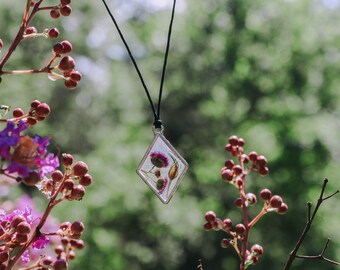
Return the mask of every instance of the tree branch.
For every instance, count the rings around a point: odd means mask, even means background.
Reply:
[[[323,256],[324,253],[328,246],[329,238],[321,254],[316,256],[307,256],[297,255],[297,253],[300,247],[306,236],[309,231],[313,221],[319,208],[324,201],[331,198],[340,192],[338,190],[329,196],[323,197],[328,181],[327,177],[326,179],[325,177],[323,184],[318,201],[314,210],[312,214],[311,211],[312,203],[308,201],[308,212],[307,221],[302,233],[301,234],[293,250],[291,251],[285,266],[283,270],[289,270],[295,258],[312,259],[316,259],[323,260],[330,263],[337,265],[340,265],[340,263],[329,259]]]

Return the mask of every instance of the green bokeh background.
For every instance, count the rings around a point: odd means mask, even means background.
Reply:
[[[27,108],[31,100],[38,99],[50,104],[52,113],[47,121],[33,128],[31,132],[52,136],[52,144],[88,163],[94,180],[83,201],[64,203],[52,213],[61,220],[82,220],[86,225],[86,247],[71,265],[70,269],[133,270],[153,270],[196,269],[200,258],[205,270],[238,269],[238,258],[232,249],[221,249],[219,242],[226,235],[222,232],[207,232],[203,231],[204,213],[212,209],[222,218],[231,217],[236,224],[241,220],[240,211],[232,205],[238,191],[221,181],[219,173],[225,159],[230,158],[223,150],[228,136],[236,134],[246,140],[246,152],[254,150],[265,155],[269,161],[270,174],[266,177],[250,176],[249,190],[257,194],[264,186],[282,196],[289,205],[289,212],[283,216],[272,214],[265,216],[256,226],[251,234],[251,243],[261,243],[266,251],[254,269],[282,269],[289,253],[297,240],[306,220],[306,201],[316,202],[325,176],[329,178],[327,195],[339,189],[340,133],[340,31],[339,24],[340,0],[256,0],[178,0],[162,106],[162,116],[166,136],[190,164],[190,169],[169,205],[164,206],[136,174],[135,170],[152,139],[152,115],[140,82],[108,15],[100,1],[72,1],[72,16],[54,20],[45,13],[39,14],[32,23],[39,30],[56,26],[62,32],[58,41],[66,39],[72,42],[77,66],[84,76],[77,90],[68,91],[61,81],[51,82],[46,75],[2,77],[0,103],[17,107]],[[112,0],[108,3],[118,20],[142,71],[153,98],[157,98],[171,5],[171,1]],[[328,237],[332,240],[326,256],[340,260],[339,196],[324,203],[310,233],[301,248],[301,254],[315,255],[320,253]],[[6,69],[40,68],[49,59],[54,40],[38,39],[23,41],[7,65]],[[19,28],[25,2],[2,1],[0,8],[0,36],[4,42],[3,54]],[[337,268],[324,262],[296,260],[292,269],[329,270]],[[42,210],[46,203],[37,192],[35,201]],[[256,206],[249,211],[253,217],[261,206]],[[17,193],[13,191],[1,200],[10,199]],[[56,2],[46,0],[46,5]]]

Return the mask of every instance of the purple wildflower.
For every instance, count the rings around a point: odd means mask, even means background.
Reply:
[[[169,164],[168,158],[162,153],[160,152],[154,152],[150,154],[151,162],[155,167],[160,168],[164,168],[168,166]]]
[[[49,243],[49,239],[45,234],[41,234],[38,239],[33,242],[32,247],[36,249],[44,249],[47,245]]]
[[[19,121],[17,127],[13,122],[9,121],[8,121],[6,126],[0,133],[0,157],[1,157],[7,160],[10,159],[11,155],[10,149],[16,145],[17,145],[20,139],[20,134],[23,130],[27,129],[27,126],[21,121]]]

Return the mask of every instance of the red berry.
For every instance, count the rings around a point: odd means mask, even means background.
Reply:
[[[241,208],[243,206],[243,202],[241,197],[239,197],[234,200],[234,205],[239,208]]]
[[[72,8],[68,5],[64,6],[60,9],[60,11],[61,15],[65,16],[69,16],[71,14],[72,10]]]
[[[235,226],[235,230],[236,234],[240,235],[244,233],[246,231],[246,227],[242,224],[238,224]]]
[[[37,122],[37,120],[31,117],[29,117],[28,116],[27,121],[26,123],[31,126],[35,125]]]
[[[33,100],[31,103],[31,108],[36,109],[38,106],[39,105],[42,103],[38,100]]]
[[[24,115],[24,113],[23,109],[19,108],[17,108],[13,110],[13,115],[15,118],[20,117]]]
[[[27,35],[37,33],[37,29],[35,27],[31,26],[32,27],[27,27],[25,32]]]
[[[72,179],[68,179],[64,181],[63,188],[65,190],[73,190],[74,186],[75,185],[73,180]]]
[[[230,243],[230,239],[224,238],[221,240],[221,247],[223,248],[227,248],[228,247]]]
[[[224,166],[228,169],[232,169],[234,165],[234,161],[232,160],[226,160],[224,165],[226,165]]]
[[[258,154],[254,151],[253,151],[249,153],[248,156],[251,161],[255,162],[257,160]]]
[[[271,207],[275,208],[279,208],[282,205],[283,201],[281,197],[277,195],[273,195],[275,196],[272,196],[269,202]]]
[[[205,223],[203,227],[204,227],[205,230],[212,230],[213,228],[213,227],[212,223],[206,222],[208,223]]]
[[[72,169],[73,174],[76,176],[82,177],[83,176],[88,172],[88,167],[86,163],[82,161],[79,161],[75,163]]]
[[[228,182],[232,181],[233,179],[233,172],[231,170],[227,169],[226,169],[222,171],[221,176],[223,180],[223,181]]]
[[[80,240],[77,240],[75,248],[78,249],[83,249],[85,246],[84,241]]]
[[[261,189],[260,195],[261,199],[265,201],[269,201],[271,197],[272,194],[270,190],[268,189],[263,189],[262,191]]]
[[[262,155],[259,156],[258,155],[256,161],[259,166],[263,167],[267,165],[267,159]]]
[[[85,174],[84,177],[83,175],[79,181],[79,185],[80,184],[83,186],[87,186],[91,185],[92,181],[92,176],[89,174]]]
[[[56,170],[52,172],[51,176],[52,180],[56,182],[60,182],[63,178],[64,176],[62,172],[58,170]]]
[[[84,197],[85,193],[85,189],[82,185],[78,185],[74,187],[71,192],[70,197],[71,199],[76,200],[80,200]]]
[[[269,168],[267,167],[261,167],[257,169],[259,170],[258,171],[259,175],[264,176],[268,174],[269,172]]]
[[[48,30],[48,36],[52,39],[54,39],[58,37],[59,35],[59,30],[56,28],[52,28]]]
[[[251,251],[255,256],[259,256],[263,254],[263,248],[262,246],[258,244],[254,244],[251,248]]]
[[[48,116],[51,110],[48,104],[44,103],[40,103],[36,109],[36,112],[38,116],[43,117],[44,117]]]
[[[61,42],[61,44],[63,47],[63,52],[61,53],[65,54],[70,53],[72,51],[73,47],[71,43],[69,41],[65,40]]]
[[[239,175],[242,174],[243,170],[241,166],[239,165],[235,165],[232,169],[235,174],[235,175]]]
[[[238,144],[238,140],[239,140],[237,136],[233,135],[234,136],[230,136],[228,140],[229,143],[233,146],[237,146]]]
[[[15,239],[16,242],[19,243],[23,243],[27,242],[28,238],[28,235],[26,234],[16,234]]]
[[[48,256],[44,257],[42,260],[41,258],[40,264],[44,266],[47,266],[52,264],[53,260],[51,256]]]
[[[64,247],[61,245],[57,245],[59,246],[56,246],[54,250],[57,255],[63,254],[61,253],[64,251]]]
[[[66,221],[62,223],[61,223],[59,227],[60,229],[64,231],[68,229],[72,225],[71,222],[67,221]]]
[[[57,9],[52,9],[50,12],[50,16],[55,19],[59,18],[60,16],[60,11]]]
[[[249,158],[246,154],[242,154],[241,157],[242,160],[244,164],[247,164],[249,162]]]
[[[245,142],[243,138],[239,138],[238,141],[238,145],[242,147],[243,145],[244,147]]]
[[[64,165],[62,166],[68,167],[72,165],[74,160],[73,156],[69,154],[64,153],[62,154],[61,163]]]
[[[257,198],[255,194],[251,193],[247,193],[246,196],[247,202],[248,200],[249,205],[252,205],[256,203],[257,202]]]
[[[215,222],[216,218],[216,214],[212,211],[209,211],[205,213],[205,220],[210,223],[211,223]]]
[[[71,0],[60,0],[61,5],[66,6],[64,5],[69,5],[71,2]]]
[[[20,223],[19,223],[16,228],[16,232],[19,234],[26,235],[30,233],[31,232],[31,228],[30,224],[25,221],[24,221]]]
[[[72,71],[70,74],[70,79],[77,82],[81,80],[82,76],[80,72],[78,71]]]
[[[230,229],[232,227],[232,223],[231,219],[227,218],[228,219],[224,219],[223,222],[223,228]]]
[[[278,208],[276,212],[279,214],[285,214],[288,210],[288,205],[284,203],[283,202],[279,208]]]
[[[85,227],[83,223],[79,221],[74,221],[76,222],[73,222],[71,226],[71,230],[72,234],[75,233],[82,233],[84,231]]]
[[[10,224],[11,228],[15,228],[17,227],[19,223],[24,222],[26,221],[25,217],[21,215],[16,215],[12,220]]]
[[[60,61],[58,67],[61,71],[65,72],[72,71],[75,67],[75,61],[72,57],[68,56],[64,56]]]
[[[68,268],[68,264],[66,260],[62,259],[60,259],[56,260],[53,264],[53,270],[66,270]]]
[[[68,89],[73,89],[77,87],[78,83],[77,81],[70,80],[66,80],[65,79],[64,84]]]
[[[225,150],[227,152],[231,152],[232,150],[232,145],[228,143],[227,145],[226,143]]]
[[[52,51],[53,51],[54,54],[58,55],[63,53],[63,47],[61,43],[56,43],[53,47]]]

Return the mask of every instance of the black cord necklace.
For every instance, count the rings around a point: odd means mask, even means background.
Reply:
[[[137,173],[152,190],[163,203],[167,204],[170,200],[177,189],[188,168],[188,164],[164,136],[163,132],[164,128],[160,118],[162,95],[170,46],[172,27],[174,19],[176,4],[176,0],[173,1],[172,11],[168,31],[167,41],[163,64],[157,107],[157,111],[152,99],[150,93],[135,59],[126,40],[105,0],[102,0],[106,9],[109,14],[134,66],[149,101],[154,118],[154,138],[146,153],[137,169]]]

